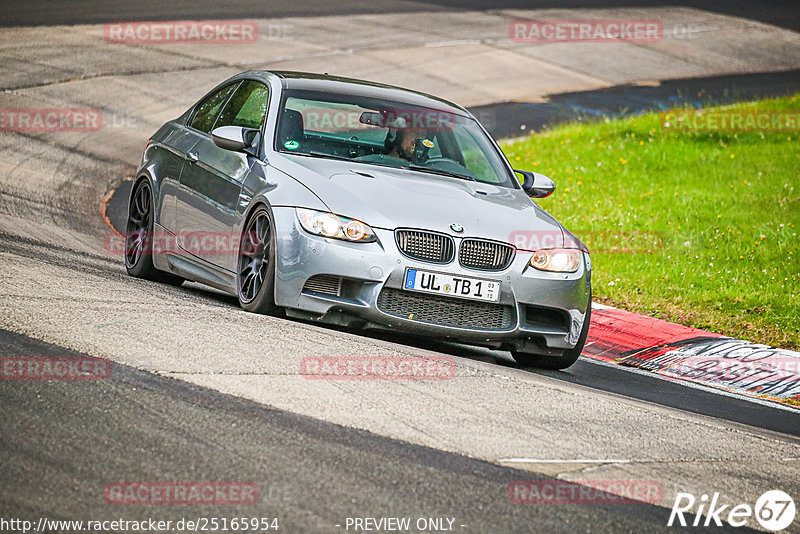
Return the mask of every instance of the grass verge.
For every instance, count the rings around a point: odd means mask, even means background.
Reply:
[[[520,139],[504,141],[500,144],[514,167],[544,173],[557,182],[556,193],[537,202],[586,243],[592,253],[594,298],[604,303],[686,325],[785,348],[800,349],[800,245],[800,130],[789,133],[697,133],[684,130],[677,132],[662,127],[658,112],[640,116],[588,124],[566,124]],[[800,110],[800,94],[791,97],[726,106],[716,110]]]

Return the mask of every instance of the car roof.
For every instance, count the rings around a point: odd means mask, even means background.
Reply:
[[[258,71],[263,75],[272,74],[281,78],[284,88],[349,94],[359,96],[399,101],[412,106],[428,107],[461,115],[470,115],[463,107],[443,99],[427,94],[386,84],[351,78],[312,73],[292,71]]]

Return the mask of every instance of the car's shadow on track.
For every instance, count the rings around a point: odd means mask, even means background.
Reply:
[[[242,311],[238,301],[237,297],[208,286],[193,282],[185,282],[178,288],[182,291],[190,293],[194,296],[208,299],[216,301],[217,303],[229,305]]]
[[[522,366],[514,361],[509,352],[489,349],[484,347],[465,345],[454,342],[440,341],[434,339],[381,330],[349,328],[312,321],[286,317],[283,313],[275,316],[294,323],[308,324],[318,327],[352,334],[379,340],[418,348],[469,359],[551,376],[566,375],[569,371],[551,371]],[[200,284],[191,282],[182,285],[180,290],[190,292],[195,296],[213,300],[221,304],[225,304],[235,308],[239,308],[238,299],[233,296]]]
[[[754,403],[749,400],[688,387],[684,384],[662,380],[658,376],[639,373],[633,373],[622,367],[610,365],[602,365],[592,360],[582,357],[568,369],[556,371],[523,366],[515,362],[509,352],[380,330],[362,330],[279,316],[283,320],[361,336],[367,338],[408,346],[495,365],[500,369],[514,369],[537,376],[542,376],[572,384],[641,401],[667,406],[698,414],[710,416],[795,436],[800,436],[800,420],[795,412]],[[237,298],[200,284],[186,283],[179,290],[189,292],[195,297],[208,299],[223,305],[241,310]]]
[[[290,322],[313,325],[318,327],[362,336],[370,338],[414,347],[466,358],[483,362],[522,368],[514,362],[509,353],[505,352],[506,358],[501,357],[502,352],[481,347],[462,345],[452,342],[445,342],[387,331],[355,329],[306,320],[287,317],[283,313],[275,316]],[[180,290],[190,293],[195,296],[209,299],[236,308],[240,308],[236,297],[197,283],[189,282],[182,285]]]
[[[507,351],[494,350],[483,347],[464,345],[454,342],[442,341],[386,331],[370,330],[354,331],[366,337],[415,347],[428,350],[488,363],[525,369],[514,361]]]

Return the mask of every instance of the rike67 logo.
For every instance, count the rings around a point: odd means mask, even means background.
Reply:
[[[724,526],[741,527],[747,525],[753,516],[765,530],[776,532],[785,529],[793,523],[796,513],[795,504],[791,496],[781,490],[771,490],[762,494],[757,500],[754,507],[746,503],[734,504],[722,504],[719,499],[719,493],[714,493],[711,498],[706,494],[701,495],[699,501],[693,494],[679,492],[672,507],[667,526],[689,526],[685,517],[684,513],[695,514],[695,519],[690,525],[695,527]]]

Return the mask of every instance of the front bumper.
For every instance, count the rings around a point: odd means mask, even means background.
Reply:
[[[275,300],[277,305],[286,308],[288,314],[340,325],[386,329],[512,350],[556,355],[576,345],[584,322],[590,297],[590,273],[584,260],[576,273],[552,273],[539,271],[527,265],[532,253],[519,251],[507,269],[489,272],[462,268],[457,259],[445,265],[422,262],[404,256],[397,247],[392,230],[374,229],[379,241],[374,243],[352,243],[311,235],[300,227],[294,208],[276,207],[273,211],[278,239],[277,243]],[[501,292],[499,304],[484,304],[458,298],[433,296],[401,290],[407,267],[501,281]],[[310,278],[319,275],[339,276],[342,280],[336,292],[319,291],[319,286],[307,283]],[[454,236],[458,248],[461,238]]]

